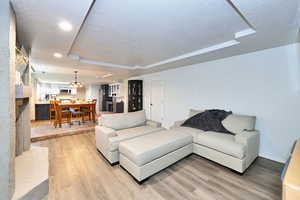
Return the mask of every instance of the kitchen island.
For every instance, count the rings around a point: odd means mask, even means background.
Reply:
[[[39,101],[41,102],[36,102],[35,107],[35,120],[50,120],[49,112],[50,106],[50,102],[46,101]]]

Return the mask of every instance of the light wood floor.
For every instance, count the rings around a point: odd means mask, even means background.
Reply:
[[[31,124],[31,141],[33,142],[46,140],[54,138],[66,136],[79,134],[86,133],[93,131],[95,131],[95,127],[96,123],[94,123],[91,121],[87,121],[84,123],[78,124],[78,122],[74,122],[72,126],[68,124],[62,124],[62,128],[56,127],[58,128],[54,128],[53,121],[47,120],[41,120],[39,121],[32,121]],[[76,118],[73,120],[81,120],[81,118]]]
[[[198,200],[211,200],[215,199],[222,200],[272,200],[281,199],[281,185],[279,177],[282,165],[275,162],[260,158],[251,166],[243,176],[234,173],[230,170],[196,155],[192,155],[157,174],[153,176],[143,184],[139,185],[118,165],[110,166],[104,158],[96,151],[94,137],[93,133],[57,138],[33,144],[40,146],[49,146],[49,151],[50,167],[49,171],[50,177],[50,185],[49,200],[100,200],[104,199],[111,200],[129,200],[133,199],[138,200],[181,200],[185,199]]]

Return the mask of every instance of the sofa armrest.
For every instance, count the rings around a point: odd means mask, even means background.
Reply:
[[[161,127],[162,124],[159,122],[154,121],[150,120],[147,120],[146,123],[146,125],[157,128]]]
[[[254,130],[255,131],[248,131],[244,130],[239,134],[235,135],[235,140],[237,143],[245,145],[247,149],[247,156],[249,156],[253,158],[253,159],[257,157],[259,152],[259,145],[260,141],[259,132]]]
[[[175,121],[174,124],[169,128],[171,129],[179,127],[186,121],[184,120],[178,120],[180,121]]]
[[[97,133],[98,132],[100,134],[102,134],[106,137],[112,137],[117,136],[117,134],[115,130],[107,127],[101,126],[96,126],[95,128]]]
[[[107,127],[101,126],[96,126],[95,129],[95,135],[96,145],[99,150],[105,155],[109,152],[110,142],[109,144],[109,139],[118,136],[115,130]]]

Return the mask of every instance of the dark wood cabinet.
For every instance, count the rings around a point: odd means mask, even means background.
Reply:
[[[49,114],[50,104],[35,104],[35,120],[49,120]]]
[[[105,85],[101,85],[102,95],[102,111],[111,111],[112,113],[112,105],[110,109],[109,104],[112,104],[112,97],[109,97],[109,85],[107,84],[103,84]]]
[[[129,80],[128,83],[128,112],[133,112],[143,110],[143,81],[141,80]]]

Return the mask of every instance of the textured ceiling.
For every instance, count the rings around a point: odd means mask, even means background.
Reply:
[[[72,49],[72,53],[79,55],[85,58],[104,62],[130,66],[144,66],[184,54],[230,40],[232,39],[235,33],[248,28],[248,26],[226,1],[222,0],[207,0],[203,1],[195,0],[171,0],[173,1],[159,0],[144,1],[138,0],[107,0],[105,1],[96,1]],[[213,12],[216,10],[222,12]]]
[[[41,1],[33,0],[13,0],[13,6],[16,12],[17,18],[17,24],[18,36],[26,47],[32,48],[33,56],[35,56],[34,52],[38,52],[41,54],[45,54],[50,53],[51,55],[55,52],[67,53],[72,45],[76,35],[79,30],[85,16],[92,3],[92,0],[68,0],[64,1],[58,0],[45,0]],[[62,32],[58,26],[58,23],[65,20],[69,22],[74,26],[72,32]]]
[[[105,82],[129,77],[134,75],[154,72],[227,57],[292,43],[299,40],[300,17],[299,12],[299,0],[253,0],[249,1],[241,0],[208,0],[204,1],[194,0],[106,0],[64,0],[45,0],[41,1],[31,0],[12,0],[13,6],[16,12],[18,37],[22,44],[31,50],[31,59],[38,76],[44,79],[59,81],[72,77],[73,69],[78,69],[85,82]],[[58,23],[63,20],[68,20],[73,26],[73,30],[69,32],[64,32],[58,28]],[[54,51],[63,54],[63,58],[59,59],[53,57]],[[114,76],[107,78],[98,78],[110,72]],[[44,70],[45,74],[39,73]]]

